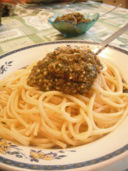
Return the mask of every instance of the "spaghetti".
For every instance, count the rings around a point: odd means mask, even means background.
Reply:
[[[37,146],[43,148],[64,148],[77,146],[85,144],[93,141],[109,133],[115,129],[127,116],[128,112],[128,94],[123,92],[123,87],[127,88],[126,83],[122,81],[122,77],[119,70],[116,66],[106,59],[101,59],[104,67],[103,71],[99,74],[92,87],[90,91],[83,95],[73,95],[65,94],[59,91],[51,91],[43,92],[33,87],[27,86],[27,78],[31,71],[32,66],[17,71],[8,76],[0,82],[0,137],[7,139],[14,142],[27,146]]]

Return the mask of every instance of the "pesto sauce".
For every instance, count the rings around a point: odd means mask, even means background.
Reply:
[[[68,94],[82,94],[88,92],[92,85],[98,74],[102,68],[102,66],[99,60],[91,50],[82,50],[77,48],[65,47],[60,47],[49,53],[45,56],[45,58],[38,62],[32,69],[27,81],[28,85],[34,87],[38,88],[39,90],[46,91],[54,90],[61,91]]]
[[[88,19],[85,19],[83,15],[78,12],[71,12],[73,13],[66,14],[62,16],[58,16],[55,20],[55,22],[58,21],[66,21],[76,24],[84,23],[88,23],[92,20]]]

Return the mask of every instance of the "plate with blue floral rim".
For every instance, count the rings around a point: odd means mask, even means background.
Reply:
[[[128,155],[128,132],[127,134],[128,126],[128,118],[126,118],[120,125],[118,128],[111,133],[91,143],[77,147],[65,149],[42,149],[17,145],[4,139],[0,138],[0,168],[6,170],[21,171],[26,170],[31,171],[29,170],[40,171],[51,170],[51,171],[55,170],[59,171],[64,170],[62,171],[73,170],[91,170],[109,165],[113,162],[120,160]],[[58,47],[63,46],[83,46],[87,45],[93,50],[97,48],[99,44],[90,42],[82,41],[59,41],[57,42],[48,42],[34,45],[22,48],[8,53],[0,56],[0,79],[2,79],[7,75],[12,72],[29,64],[36,60],[41,59],[45,56],[45,54],[53,50]],[[127,65],[128,61],[128,52],[124,50],[115,47],[109,46],[99,55],[103,58],[108,58],[117,64],[121,70],[123,74],[125,79],[128,80],[128,69]]]

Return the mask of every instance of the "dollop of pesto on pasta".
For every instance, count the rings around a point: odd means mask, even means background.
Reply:
[[[40,90],[45,91],[55,90],[63,92],[67,94],[82,94],[87,92],[91,87],[98,74],[101,70],[102,66],[99,60],[95,54],[90,50],[83,50],[79,48],[74,48],[66,46],[67,47],[60,47],[49,53],[33,67],[27,81],[28,85],[33,86],[31,87],[36,87]]]

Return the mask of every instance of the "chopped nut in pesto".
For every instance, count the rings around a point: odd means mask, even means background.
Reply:
[[[68,94],[82,94],[87,92],[91,87],[98,74],[102,68],[102,66],[100,62],[93,52],[90,50],[83,50],[76,48],[72,48],[68,46],[64,47],[61,47],[56,49],[52,52],[48,53],[45,57],[45,58],[38,62],[32,69],[27,81],[28,85],[38,88],[39,90],[46,91],[54,90],[61,91]]]

